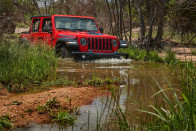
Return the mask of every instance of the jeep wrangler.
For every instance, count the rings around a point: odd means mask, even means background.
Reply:
[[[77,59],[86,59],[107,58],[111,58],[128,57],[128,54],[122,53],[117,53],[118,49],[127,47],[126,41],[119,41],[115,36],[103,34],[103,28],[99,28],[94,18],[92,17],[77,16],[63,15],[45,15],[43,16],[35,16],[31,18],[32,22],[29,31],[30,32],[22,33],[19,39],[20,42],[23,43],[35,44],[41,42],[45,43],[55,49],[56,54],[60,57],[64,58],[69,57],[73,57]]]

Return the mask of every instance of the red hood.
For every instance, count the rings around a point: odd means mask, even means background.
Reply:
[[[117,39],[117,37],[111,35],[103,34],[95,32],[96,33],[92,32],[86,32],[74,31],[76,32],[72,31],[56,31],[56,32],[60,37],[71,38],[75,38],[76,37],[81,38],[79,37],[88,38],[93,38],[91,37],[100,38],[104,38]]]

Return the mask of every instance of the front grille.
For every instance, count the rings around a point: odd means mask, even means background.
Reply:
[[[108,52],[112,51],[112,40],[110,39],[96,38],[88,38],[88,50],[95,51],[99,51]]]

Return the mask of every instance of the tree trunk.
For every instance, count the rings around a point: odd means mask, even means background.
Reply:
[[[144,43],[145,35],[145,25],[144,21],[142,8],[141,5],[141,0],[136,0],[135,3],[136,1],[136,6],[138,11],[140,24],[140,42],[142,48],[143,41]]]
[[[128,0],[129,14],[129,34],[130,32],[129,39],[130,46],[132,43],[131,44],[132,37],[132,14],[131,10],[132,12],[131,7],[132,7],[131,4],[131,0]]]
[[[112,17],[110,9],[110,6],[108,0],[106,0],[106,1],[108,8],[110,20],[110,32],[111,30],[113,35],[114,35],[112,23]]]
[[[122,25],[123,26],[122,18],[123,16],[123,12],[122,7],[123,9],[122,4],[122,0],[119,0],[120,12],[120,20],[119,18],[120,24],[120,37],[121,41],[123,38],[123,34],[122,36],[123,32],[122,34],[123,30],[122,27],[123,29]]]
[[[164,23],[163,25],[164,19],[164,15],[165,17],[167,6],[167,2],[168,4],[169,0],[163,1],[160,0],[161,5],[163,6],[160,12],[159,18],[158,29],[155,39],[153,43],[154,48],[155,47],[158,46],[159,48],[159,44],[162,39],[163,33],[163,29]]]
[[[118,29],[116,25],[117,21],[116,20],[114,8],[115,10],[115,8],[113,4],[113,0],[111,0],[112,6],[113,15],[115,24],[116,30],[115,28],[114,34],[117,35],[118,34],[117,31]]]
[[[115,0],[116,9],[117,13],[116,11],[117,17],[117,30],[118,38],[120,36],[119,33],[119,13],[118,6],[118,2],[119,1]]]

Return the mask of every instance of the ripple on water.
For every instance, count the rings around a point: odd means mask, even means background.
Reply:
[[[114,64],[125,63],[129,63],[133,60],[129,59],[120,59],[114,58],[112,59],[103,59],[95,60],[94,63],[107,63]]]

